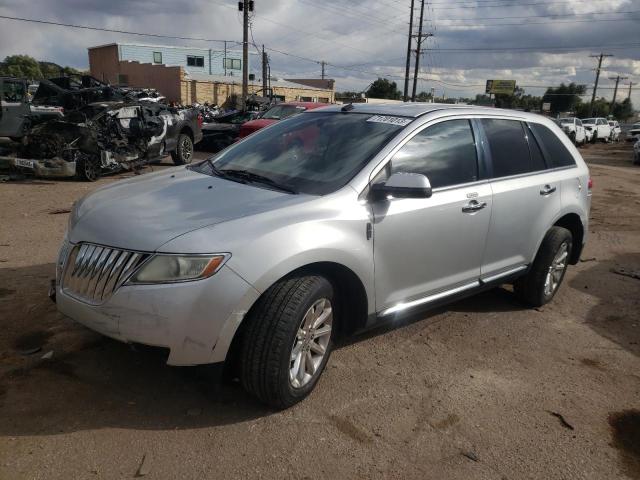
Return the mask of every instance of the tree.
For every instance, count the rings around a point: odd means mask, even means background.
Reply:
[[[626,98],[623,102],[615,104],[613,110],[613,115],[616,119],[625,121],[630,118],[634,116],[634,110],[633,105],[629,98]]]
[[[80,71],[71,67],[63,67],[51,62],[39,61],[27,55],[12,55],[5,58],[4,62],[0,63],[0,75],[20,77],[36,80],[44,78],[48,78],[81,73]]]
[[[379,78],[373,82],[369,88],[366,93],[367,97],[371,98],[392,99],[400,99],[401,93],[397,88],[396,82],[389,82],[389,80],[381,78]]]
[[[566,85],[563,82],[559,87],[553,88],[548,88],[543,97],[541,102],[550,103],[551,105],[551,113],[556,114],[563,112],[573,112],[581,105],[582,101],[580,95],[586,94],[586,86],[573,83]]]
[[[42,73],[38,62],[33,58],[26,55],[14,55],[6,57],[0,69],[0,73],[4,75],[11,76],[31,78],[37,79],[42,78]]]
[[[430,92],[422,91],[416,96],[416,101],[421,102],[429,102],[433,100],[433,96]]]
[[[606,99],[601,97],[596,99],[593,106],[593,113],[591,113],[592,108],[590,103],[581,103],[576,109],[576,116],[581,118],[594,117],[607,117],[610,112],[610,102]]]

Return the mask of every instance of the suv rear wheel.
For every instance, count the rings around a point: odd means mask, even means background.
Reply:
[[[326,365],[331,352],[334,327],[333,288],[326,278],[319,276],[295,276],[279,281],[263,294],[247,319],[248,324],[244,333],[241,357],[241,380],[245,389],[265,403],[278,409],[286,408],[304,399],[313,389]]]
[[[514,292],[519,299],[530,306],[539,307],[551,301],[563,280],[572,250],[572,236],[568,229],[560,227],[552,227],[545,236],[530,270],[527,275],[517,280],[514,284]]]
[[[177,146],[175,151],[171,152],[171,154],[174,164],[179,165],[189,164],[192,162],[194,149],[193,142],[190,136],[184,133],[181,133],[178,138]]]

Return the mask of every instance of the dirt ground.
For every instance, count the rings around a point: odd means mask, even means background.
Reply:
[[[377,332],[343,342],[334,353],[316,391],[304,402],[285,412],[272,412],[251,399],[236,385],[215,388],[206,369],[166,367],[156,350],[136,349],[102,337],[58,314],[46,294],[68,215],[63,212],[82,194],[127,175],[101,179],[97,184],[38,180],[1,183],[0,197],[0,479],[182,478],[187,479],[266,478],[567,479],[640,479],[640,280],[614,273],[615,268],[640,271],[640,168],[631,166],[631,145],[593,145],[582,149],[595,181],[589,242],[579,265],[572,267],[554,301],[540,310],[527,310],[514,301],[507,287],[495,290]]]

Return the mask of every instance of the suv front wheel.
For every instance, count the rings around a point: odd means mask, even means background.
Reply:
[[[530,306],[539,307],[551,301],[563,280],[572,251],[572,235],[570,231],[562,227],[551,227],[544,238],[529,272],[514,283],[514,292],[519,299]]]
[[[268,289],[258,301],[248,317],[241,353],[241,379],[244,388],[270,406],[281,409],[291,406],[308,396],[317,382],[330,356],[334,329],[334,293],[331,283],[322,276],[293,276],[281,280]]]

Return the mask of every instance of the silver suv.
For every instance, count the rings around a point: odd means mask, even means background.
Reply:
[[[515,111],[432,104],[363,105],[332,106],[312,110],[265,128],[203,162],[122,181],[103,188],[76,202],[57,265],[56,291],[58,310],[92,329],[119,340],[169,348],[169,365],[187,365],[228,362],[247,390],[272,406],[283,409],[305,398],[315,386],[329,358],[336,335],[361,331],[415,310],[445,303],[505,283],[513,283],[516,296],[530,306],[540,306],[552,300],[570,263],[577,263],[586,238],[591,188],[588,169],[575,147],[551,119]]]

